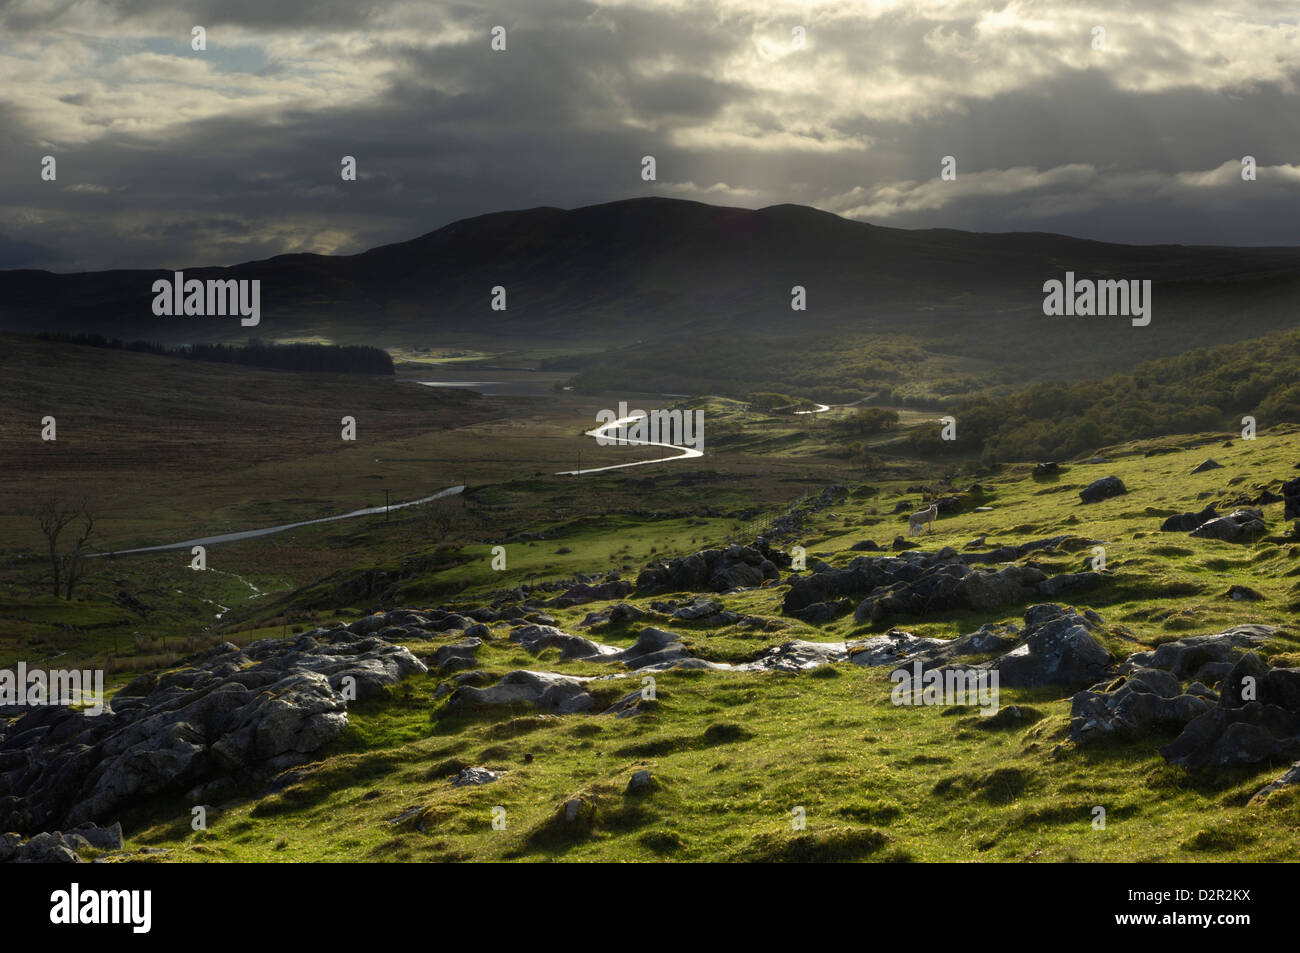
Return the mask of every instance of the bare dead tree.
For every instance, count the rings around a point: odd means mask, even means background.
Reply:
[[[42,504],[37,515],[42,532],[46,538],[52,575],[52,591],[55,598],[61,594],[61,562],[58,551],[58,540],[63,530],[76,516],[75,510],[61,506],[52,501]]]
[[[52,501],[44,503],[38,510],[37,517],[43,534],[46,538],[51,569],[53,595],[70,600],[77,584],[85,575],[87,554],[92,551],[91,541],[96,521],[88,501],[83,498],[78,504],[63,504]],[[60,549],[59,541],[65,530],[77,523],[76,538],[70,549]]]
[[[423,505],[421,511],[424,534],[437,542],[444,542],[461,521],[461,515],[447,500],[435,500]]]
[[[72,549],[62,555],[63,565],[63,580],[66,600],[72,600],[75,585],[84,577],[87,565],[86,556],[92,549],[90,541],[94,533],[95,518],[87,503],[83,500],[79,515],[78,535]]]

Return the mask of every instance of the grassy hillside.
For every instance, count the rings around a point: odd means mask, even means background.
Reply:
[[[167,860],[651,860],[1286,860],[1300,847],[1300,801],[1294,788],[1249,807],[1245,802],[1285,766],[1266,765],[1203,776],[1167,766],[1155,750],[1170,738],[1158,735],[1077,750],[1065,737],[1070,691],[1002,689],[1001,705],[1018,705],[1021,718],[983,719],[972,708],[899,709],[890,704],[887,672],[841,664],[802,674],[675,671],[658,674],[658,700],[649,711],[629,720],[597,715],[541,716],[532,709],[463,713],[435,696],[438,675],[410,677],[381,699],[352,706],[348,734],[281,793],[222,805],[206,832],[190,831],[188,814],[154,804],[140,811],[132,844],[171,847]],[[1107,547],[1110,582],[1076,603],[1106,619],[1106,647],[1120,656],[1181,637],[1252,621],[1282,626],[1265,651],[1278,664],[1299,664],[1300,542],[1283,532],[1280,503],[1263,506],[1271,534],[1251,544],[1232,544],[1158,532],[1164,516],[1212,503],[1228,507],[1294,476],[1300,428],[1277,428],[1222,448],[1222,434],[1188,437],[1179,451],[1148,458],[1143,442],[1111,449],[1108,465],[1071,464],[1054,480],[1035,479],[1025,466],[985,481],[988,512],[969,511],[940,521],[925,545],[959,547],[979,534],[992,546],[1069,532],[1082,542],[1064,555],[1032,560],[1048,571],[1082,570],[1096,542]],[[895,483],[821,510],[798,541],[838,566],[858,539],[887,542],[903,528],[893,504],[918,500]],[[844,618],[819,627],[788,619],[778,632],[672,624],[695,653],[717,661],[746,661],[789,637],[832,642],[883,630]],[[480,652],[478,665],[494,677],[520,667],[590,675],[606,671],[547,652],[532,657],[497,631]],[[1022,608],[930,617],[904,627],[917,635],[952,637],[990,621],[1015,620]],[[785,586],[780,584],[720,598],[727,608],[777,620]],[[546,539],[546,548],[563,543],[596,567],[610,535],[591,525]],[[1085,507],[1076,492],[1094,478],[1112,473],[1124,479],[1129,494]],[[487,787],[452,788],[445,777],[477,764],[508,773]],[[567,632],[604,602],[550,611]],[[555,812],[575,796],[586,801],[583,824],[559,824]],[[595,684],[598,699],[609,703],[630,689],[627,679]],[[648,793],[624,793],[632,772],[645,768],[656,780]],[[630,645],[636,626],[600,632],[602,641]],[[1224,469],[1190,475],[1210,447]],[[1227,598],[1234,583],[1259,590],[1257,603]],[[455,599],[455,605],[479,604],[489,581]],[[807,831],[791,831],[790,809],[806,810]],[[1108,812],[1104,832],[1090,824],[1097,804]],[[492,809],[505,808],[507,829],[492,829]],[[421,654],[459,635],[409,645]]]
[[[953,402],[948,411],[959,418],[956,440],[945,444],[936,427],[919,429],[910,439],[914,448],[925,453],[980,452],[983,461],[1049,459],[1090,452],[1100,446],[1146,437],[1216,428],[1241,431],[1244,417],[1253,417],[1257,427],[1300,422],[1300,382],[1293,371],[1300,357],[1300,332],[1291,331],[1256,339],[1191,350],[1174,357],[1143,363],[1132,372],[1095,381],[1041,383],[1006,397],[979,396]]]
[[[1251,621],[1280,627],[1263,651],[1275,664],[1300,666],[1300,546],[1276,502],[1261,504],[1269,533],[1249,543],[1226,543],[1158,530],[1170,514],[1251,504],[1296,475],[1300,427],[1262,420],[1255,441],[1219,429],[1101,447],[1108,462],[1091,465],[1092,448],[1045,477],[1027,463],[982,464],[972,451],[926,460],[908,446],[934,415],[902,407],[898,430],[846,435],[855,406],[796,416],[720,396],[682,402],[707,414],[705,458],[570,478],[554,471],[659,455],[641,448],[598,447],[582,433],[620,394],[557,394],[527,402],[418,387],[406,379],[343,379],[186,362],[21,339],[5,340],[23,373],[0,385],[1,443],[16,474],[0,498],[0,667],[18,660],[107,668],[110,693],[139,672],[175,669],[185,655],[228,639],[240,645],[393,606],[480,607],[505,590],[614,569],[630,580],[647,563],[751,538],[793,512],[803,520],[781,543],[842,568],[866,539],[888,547],[923,501],[917,487],[947,474],[962,491],[962,511],[942,518],[920,543],[927,548],[1006,545],[1067,534],[1069,544],[1019,560],[1053,574],[1088,569],[1096,545],[1106,548],[1106,582],[1072,601],[1104,618],[1101,643],[1114,656]],[[1171,737],[1160,733],[1078,749],[1066,738],[1071,691],[1003,688],[1000,704],[1021,714],[990,720],[969,708],[894,708],[887,671],[840,663],[800,674],[683,670],[657,673],[657,700],[638,716],[541,715],[532,707],[471,712],[450,707],[438,674],[410,676],[372,700],[350,704],[348,731],[275,794],[253,785],[212,806],[207,832],[190,829],[190,806],[168,797],[138,804],[122,818],[131,847],[166,846],[168,861],[465,859],[1283,860],[1300,848],[1300,801],[1292,788],[1251,806],[1246,801],[1286,766],[1269,764],[1206,775],[1170,768],[1156,750]],[[90,486],[111,549],[312,517],[423,493],[467,479],[469,492],[434,507],[318,525],[210,549],[207,572],[192,572],[185,550],[103,559],[71,602],[47,594],[31,490],[65,496]],[[783,613],[783,580],[717,598],[761,626],[680,621],[656,613],[649,595],[627,598],[704,660],[742,664],[791,639],[835,643],[885,632],[888,624],[805,623]],[[527,653],[495,627],[475,663],[489,681],[520,668],[587,676],[611,674],[608,667]],[[900,622],[913,635],[950,639],[988,623],[1019,620],[1025,605],[985,612],[947,611]],[[1217,374],[1218,358],[1189,354],[1185,362],[1138,372],[1167,401]],[[1111,473],[1125,481],[1128,494],[1083,506],[1077,491]],[[1243,346],[1242,365],[1268,372],[1291,339]],[[507,772],[486,787],[452,788],[446,776],[475,765]],[[599,711],[639,684],[639,676],[589,683]],[[568,633],[612,601],[545,610]],[[620,648],[634,643],[640,624],[606,626],[592,636]],[[577,826],[556,822],[556,811],[574,797],[585,803]],[[59,442],[42,444],[38,424],[45,412],[59,417]],[[406,644],[421,656],[461,637],[458,632]],[[361,440],[342,446],[337,418],[354,413]],[[652,789],[627,795],[631,774],[650,770]],[[804,808],[808,830],[791,831],[790,810]],[[1107,830],[1092,829],[1092,807],[1106,807]],[[1255,590],[1258,601],[1229,598],[1233,585]],[[492,567],[494,545],[505,546],[507,568]],[[506,829],[491,828],[493,807],[505,808]],[[1223,468],[1191,474],[1210,455]]]

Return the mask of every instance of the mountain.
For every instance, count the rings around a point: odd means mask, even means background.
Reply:
[[[794,204],[750,210],[646,197],[565,211],[548,207],[493,213],[459,221],[420,237],[349,256],[286,255],[224,268],[186,268],[186,278],[261,279],[262,318],[257,328],[244,328],[232,317],[154,317],[152,283],[172,272],[143,270],[69,274],[27,270],[0,272],[0,329],[80,331],[174,343],[320,335],[339,341],[393,345],[458,335],[616,346],[643,340],[676,341],[679,352],[698,339],[776,336],[813,348],[844,333],[909,334],[960,354],[1025,364],[1025,378],[1043,376],[1035,360],[1075,359],[1072,375],[1118,371],[1143,360],[1289,328],[1300,288],[1300,247],[1128,246],[1042,233],[973,233],[944,229],[907,230],[874,226]],[[1151,280],[1154,312],[1150,326],[1135,328],[1123,317],[1045,317],[1043,283],[1071,271],[1080,277]],[[508,310],[490,310],[491,288],[506,287]],[[807,311],[791,311],[791,288],[806,288]]]

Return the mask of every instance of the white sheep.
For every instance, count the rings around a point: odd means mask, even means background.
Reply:
[[[914,535],[920,533],[924,525],[930,524],[930,531],[933,532],[932,525],[938,515],[938,508],[936,504],[932,504],[926,508],[915,512],[910,515],[908,520],[909,528],[909,535]]]

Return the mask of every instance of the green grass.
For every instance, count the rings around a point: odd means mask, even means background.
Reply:
[[[1285,860],[1294,855],[1300,811],[1295,797],[1275,796],[1259,807],[1242,807],[1242,800],[1279,773],[1269,766],[1217,781],[1196,781],[1162,766],[1153,739],[1122,749],[1053,754],[1068,718],[1068,700],[1043,700],[1030,693],[1004,691],[1002,705],[1032,700],[1044,717],[1026,730],[988,731],[977,714],[891,706],[886,674],[843,665],[840,678],[698,672],[663,673],[654,712],[623,720],[599,716],[545,717],[525,712],[454,714],[430,697],[436,677],[413,678],[409,694],[353,707],[349,735],[298,784],[265,799],[236,802],[218,812],[203,836],[174,819],[157,819],[131,839],[134,845],[172,846],[171,860],[785,860],[857,859],[929,861],[1196,860],[1230,851],[1233,860]],[[501,780],[481,787],[453,788],[445,778],[462,767],[479,764],[507,772]],[[646,794],[626,795],[627,779],[642,767],[651,770],[656,786]],[[424,830],[387,822],[412,807],[420,807]],[[586,802],[577,822],[565,824],[556,814],[573,797]],[[1093,807],[1106,808],[1106,830],[1093,829]],[[505,808],[506,830],[491,828],[494,807]],[[804,808],[806,831],[792,830],[793,808]]]
[[[657,674],[657,703],[637,718],[540,715],[531,709],[460,712],[433,698],[437,675],[413,677],[380,698],[351,707],[349,731],[297,785],[269,798],[233,801],[200,836],[171,816],[144,817],[132,844],[172,846],[171,860],[550,860],[1275,861],[1291,859],[1300,843],[1300,799],[1293,790],[1248,806],[1249,796],[1281,773],[1283,764],[1199,776],[1166,765],[1157,750],[1169,735],[1077,748],[1067,742],[1069,691],[1003,690],[1000,705],[1022,705],[1022,720],[984,719],[973,709],[895,708],[886,672],[842,664],[810,675],[689,671]],[[942,519],[927,546],[958,545],[982,533],[991,545],[1062,533],[1105,541],[1113,582],[1083,599],[1112,625],[1102,640],[1117,654],[1247,621],[1290,624],[1298,545],[1280,537],[1241,546],[1157,532],[1161,512],[1198,508],[1206,491],[1222,504],[1243,487],[1231,480],[1245,473],[1250,492],[1288,476],[1300,436],[1288,430],[1213,451],[1226,468],[1191,478],[1200,450],[1145,458],[1141,446],[1114,449],[1109,465],[1073,465],[1059,478],[1066,491],[1045,495],[1023,467],[984,481],[993,512]],[[856,496],[821,513],[810,534],[835,564],[849,561],[848,545],[864,537],[887,543],[903,524],[879,515],[908,494],[887,486],[879,496]],[[843,619],[820,628],[793,621],[779,634],[670,624],[699,655],[740,662],[791,636],[834,641],[879,630]],[[526,654],[499,627],[480,653],[478,665],[496,677],[516,667],[598,675],[608,668]],[[599,529],[571,525],[563,539],[592,557],[647,541],[621,525]],[[1018,617],[1008,611],[901,623],[918,634],[954,636],[985,622]],[[783,588],[778,586],[721,598],[728,609],[776,617]],[[1076,489],[1111,472],[1125,480],[1130,494],[1085,507]],[[445,776],[475,764],[508,772],[484,787],[452,788]],[[1080,569],[1092,553],[1082,544],[1070,554],[1037,561],[1053,572]],[[1258,604],[1221,598],[1231,581],[1250,585],[1266,595]],[[636,676],[595,685],[606,704],[638,684]],[[626,795],[627,779],[642,767],[654,774],[653,791]],[[589,633],[610,644],[629,645],[640,625]],[[1284,630],[1267,651],[1285,656],[1300,649],[1294,630]],[[569,630],[598,604],[550,611]],[[583,802],[575,822],[562,820],[563,804],[575,797]],[[388,820],[415,806],[420,820],[393,826]],[[664,538],[676,540],[702,527],[673,526]],[[1280,503],[1264,508],[1271,527],[1280,525]],[[505,808],[506,830],[491,827],[495,807]],[[795,807],[803,807],[806,829],[791,828]],[[1105,808],[1105,830],[1093,826],[1096,806]],[[547,556],[527,554],[520,572]]]
[[[78,412],[95,410],[119,443],[75,440],[77,413],[68,416],[69,448],[42,457],[15,413],[0,416],[0,448],[12,451],[17,485],[68,489],[89,472],[103,474],[104,533],[115,542],[159,542],[350,509],[391,488],[395,499],[471,475],[453,527],[442,536],[416,511],[328,524],[208,550],[209,573],[192,572],[185,551],[121,558],[100,564],[71,603],[47,594],[27,500],[13,486],[0,500],[0,668],[19,659],[74,668],[113,656],[109,693],[138,671],[176,666],[183,654],[218,641],[276,637],[385,604],[476,606],[501,589],[617,568],[629,580],[648,562],[742,539],[754,519],[805,506],[830,482],[847,486],[846,498],[813,512],[794,539],[813,558],[847,566],[863,538],[886,546],[907,527],[896,506],[922,503],[908,488],[950,472],[958,486],[985,488],[920,541],[931,551],[984,536],[986,548],[1068,533],[1070,545],[1026,558],[1050,573],[1087,570],[1094,545],[1105,546],[1109,580],[1076,598],[1107,620],[1101,640],[1115,656],[1250,621],[1282,627],[1263,652],[1279,664],[1300,665],[1300,541],[1290,536],[1279,503],[1263,507],[1271,535],[1240,545],[1158,532],[1165,516],[1214,504],[1225,510],[1295,475],[1300,427],[1267,428],[1251,443],[1208,433],[1104,448],[1109,464],[1066,463],[1059,477],[1035,480],[1029,463],[986,471],[969,459],[932,465],[898,456],[888,437],[870,469],[837,460],[826,419],[756,414],[740,401],[702,399],[712,431],[704,460],[573,478],[552,476],[582,449],[584,466],[628,459],[581,436],[610,398],[559,396],[529,405],[390,390],[372,398],[401,404],[362,448],[322,444],[300,423],[305,406],[352,402],[354,382],[323,382],[308,402],[297,378],[262,371],[187,367],[186,390],[159,409],[147,355],[111,355],[76,367],[71,390],[42,389]],[[635,718],[541,715],[530,709],[460,712],[434,697],[438,676],[417,676],[349,710],[350,728],[292,787],[263,798],[253,788],[210,812],[207,832],[190,830],[190,806],[171,798],[140,805],[123,819],[130,846],[169,846],[168,861],[357,860],[1285,860],[1300,847],[1300,794],[1284,791],[1253,807],[1248,797],[1283,771],[1279,764],[1202,777],[1164,764],[1161,735],[1076,749],[1065,740],[1070,692],[1003,690],[1001,705],[1022,705],[1023,720],[983,719],[973,710],[893,707],[887,673],[844,664],[802,675],[684,671],[656,674],[658,700]],[[547,610],[561,628],[627,647],[645,623],[673,629],[698,657],[743,663],[791,637],[835,642],[885,631],[844,617],[817,627],[782,617],[783,584],[719,597],[727,609],[783,622],[775,632],[667,620],[582,631],[577,624],[606,603]],[[156,436],[150,422],[196,400],[238,451],[262,441],[263,414],[287,427],[288,447],[219,459],[191,452],[180,429]],[[526,653],[496,627],[478,662],[495,678],[517,667],[605,675],[610,668]],[[890,621],[919,635],[950,638],[1024,613],[1019,606]],[[1077,490],[1110,473],[1125,480],[1129,494],[1083,506]],[[452,788],[445,776],[477,764],[508,772],[486,787]],[[604,706],[641,684],[636,676],[591,684]],[[653,790],[627,796],[627,780],[642,767],[654,774]],[[114,602],[121,590],[151,606],[144,617]],[[1233,583],[1260,591],[1258,603],[1228,600]],[[233,383],[254,385],[236,406],[219,404]],[[492,545],[506,546],[507,570],[491,569]],[[1225,468],[1193,476],[1189,471],[1208,455]],[[409,644],[421,656],[458,635]],[[573,823],[559,813],[570,799],[582,802]],[[493,807],[505,808],[506,830],[492,829]],[[1094,806],[1106,808],[1106,830],[1092,827]],[[793,808],[803,807],[806,829],[792,829]],[[381,573],[383,597],[364,587]],[[18,407],[16,384],[0,400]],[[410,822],[388,821],[418,806]]]

